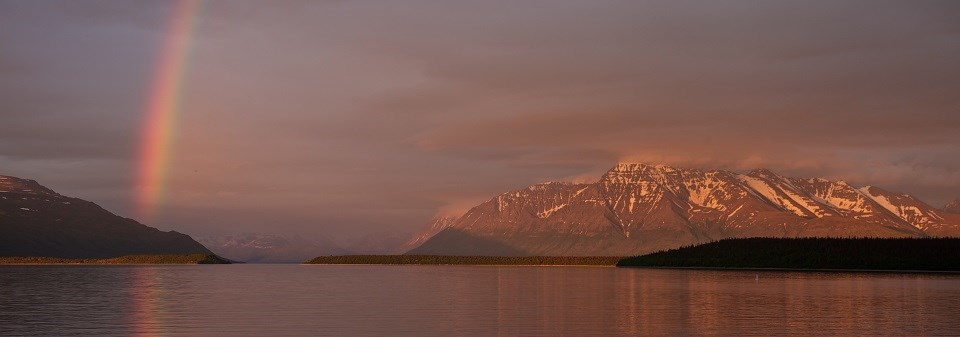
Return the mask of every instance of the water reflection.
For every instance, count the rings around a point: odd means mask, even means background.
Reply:
[[[130,297],[133,303],[132,323],[133,335],[146,337],[161,336],[159,329],[158,316],[162,314],[160,306],[160,300],[163,295],[161,289],[161,284],[157,278],[158,274],[157,269],[153,268],[134,268],[132,271],[132,282],[128,289]]]
[[[725,334],[752,329],[757,333],[782,334],[799,331],[812,331],[837,335],[894,334],[924,335],[930,333],[923,324],[934,323],[939,325],[935,331],[949,335],[960,332],[954,322],[949,319],[950,312],[959,312],[958,303],[928,293],[930,289],[944,288],[946,297],[958,296],[958,285],[955,279],[929,275],[777,273],[761,273],[760,282],[738,281],[736,277],[742,273],[716,272],[691,274],[696,277],[686,287],[686,292],[701,294],[690,298],[690,308],[715,308],[713,319],[706,321],[701,319],[710,315],[692,315],[692,319],[686,326],[694,328],[694,334]],[[928,305],[938,306],[941,310],[932,316],[926,315]]]
[[[531,270],[520,268],[499,268],[497,272],[497,324],[499,335],[535,334],[540,335],[586,334],[653,335],[779,335],[815,332],[836,335],[890,334],[927,335],[958,335],[960,326],[952,317],[960,311],[960,283],[955,276],[928,275],[808,273],[650,270],[618,269],[599,272],[590,269],[542,268]]]
[[[954,317],[960,312],[960,276],[909,274],[865,274],[657,270],[575,267],[356,266],[240,265],[232,266],[0,266],[0,336],[171,336],[380,336],[387,335],[456,336],[767,335],[908,335],[916,336],[960,335],[960,326]]]

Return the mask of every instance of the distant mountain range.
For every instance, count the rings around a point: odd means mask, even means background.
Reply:
[[[253,263],[300,263],[319,255],[339,255],[350,253],[329,242],[287,237],[271,234],[246,233],[237,235],[215,236],[199,238],[199,242],[219,255],[229,259]]]
[[[0,256],[76,258],[109,258],[130,255],[213,254],[207,249],[187,235],[173,231],[165,232],[141,224],[134,220],[117,216],[89,201],[63,196],[31,180],[7,176],[0,176]]]
[[[744,174],[722,170],[704,171],[659,165],[623,163],[609,170],[596,183],[545,183],[502,194],[471,209],[460,217],[437,218],[407,244],[408,254],[465,255],[563,255],[586,256],[612,255],[627,256],[730,238],[758,237],[960,237],[960,202],[956,201],[939,210],[911,196],[870,186],[857,188],[842,181],[832,181],[820,178],[804,179],[784,177],[763,168]]]

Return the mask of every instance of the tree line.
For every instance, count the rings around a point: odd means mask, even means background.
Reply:
[[[319,256],[304,263],[309,264],[373,264],[396,265],[573,265],[596,266],[613,266],[623,257],[590,257],[568,256],[451,256],[429,255],[342,255],[338,256]]]
[[[131,255],[112,258],[96,259],[84,259],[49,257],[0,257],[0,264],[228,264],[232,262],[216,255],[208,254],[190,254],[188,255]]]

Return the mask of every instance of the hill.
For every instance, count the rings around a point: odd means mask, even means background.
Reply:
[[[208,255],[213,253],[187,235],[173,231],[165,232],[142,224],[134,220],[118,216],[89,201],[64,196],[32,180],[0,175],[0,256],[13,257],[46,257],[79,259],[98,259],[132,255],[180,255],[201,254]]]
[[[748,238],[744,239],[728,239],[696,246],[679,248],[621,260],[617,266],[678,267],[737,268],[841,269],[862,270],[935,271],[960,271],[960,239],[954,238]]]

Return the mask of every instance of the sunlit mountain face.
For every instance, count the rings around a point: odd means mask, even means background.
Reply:
[[[595,183],[544,183],[502,194],[471,209],[459,218],[438,218],[409,244],[424,242],[410,252],[421,254],[455,254],[470,255],[470,246],[499,245],[511,248],[511,252],[532,255],[633,255],[733,237],[932,237],[960,235],[960,216],[931,206],[910,195],[888,191],[874,186],[856,187],[845,182],[816,178],[790,178],[762,169],[741,173],[721,170],[705,171],[667,166],[624,163],[618,165],[604,174]]]

